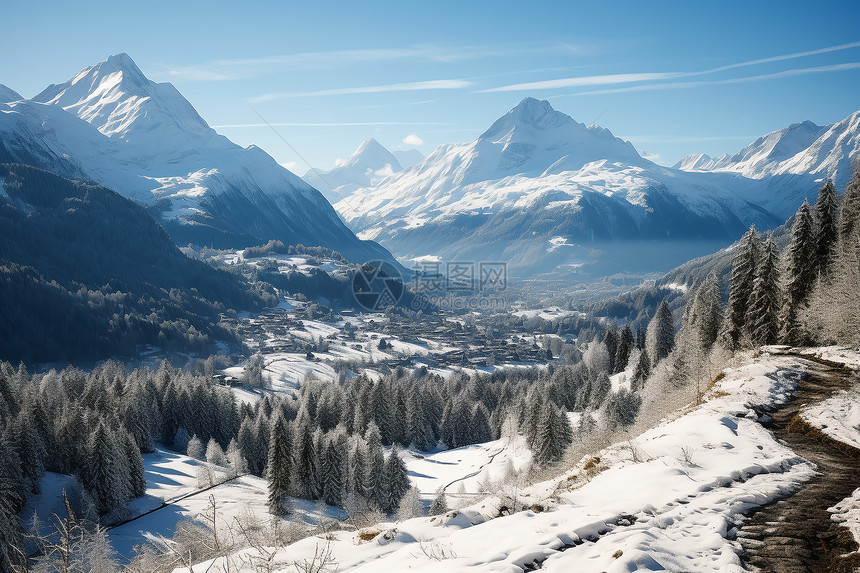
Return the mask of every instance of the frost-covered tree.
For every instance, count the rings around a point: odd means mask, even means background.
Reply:
[[[188,441],[186,452],[188,456],[194,459],[200,460],[204,459],[205,451],[201,440],[195,435]]]
[[[629,391],[625,388],[621,388],[618,392],[612,393],[607,401],[606,408],[607,418],[611,427],[624,426],[629,426],[636,420],[642,401],[638,393]]]
[[[291,478],[293,474],[292,439],[290,429],[282,416],[277,416],[272,429],[267,467],[268,497],[268,506],[271,513],[277,515],[284,515],[290,511],[289,496],[292,490]]]
[[[246,474],[249,470],[247,461],[239,445],[238,441],[234,438],[229,443],[226,453],[226,457],[231,476],[235,477]]]
[[[781,296],[778,253],[775,244],[769,236],[762,247],[750,304],[749,317],[751,336],[754,343],[758,345],[767,345],[776,343],[779,335],[779,315],[781,303]]]
[[[803,343],[805,337],[799,314],[816,282],[818,270],[815,258],[815,230],[809,204],[805,201],[795,215],[791,231],[791,241],[785,253],[783,303],[780,319],[783,342],[795,345]]]
[[[411,487],[406,493],[401,500],[397,510],[397,516],[398,520],[406,520],[425,515],[424,505],[421,499],[420,492],[417,487]]]
[[[437,491],[435,496],[430,506],[429,511],[429,515],[440,515],[445,513],[449,510],[444,488],[440,487]]]
[[[742,238],[734,258],[730,277],[728,306],[723,327],[726,346],[733,350],[739,348],[748,335],[747,312],[754,285],[759,255],[759,246],[760,240],[753,225]]]
[[[221,467],[227,467],[228,464],[225,453],[218,442],[213,438],[211,438],[207,444],[205,457],[207,462],[208,463],[214,466]]]

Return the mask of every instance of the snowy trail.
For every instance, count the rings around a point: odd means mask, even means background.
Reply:
[[[252,474],[244,473],[203,488],[165,500],[162,504],[126,520],[113,524],[105,529],[112,530],[133,522],[176,504],[182,501],[214,489],[243,477]]]
[[[497,451],[489,455],[489,459],[476,470],[453,480],[445,485],[443,489],[447,494],[447,489],[454,484],[471,478],[477,476],[488,466],[493,462],[495,458],[506,450],[508,446],[506,445]]]
[[[789,497],[754,510],[736,535],[743,549],[742,562],[748,569],[790,573],[798,572],[853,571],[860,563],[857,544],[848,529],[833,520],[827,509],[847,497],[860,485],[860,451],[826,436],[802,420],[799,415],[801,409],[830,397],[837,390],[849,386],[849,370],[834,363],[798,356],[810,362],[809,376],[800,382],[792,399],[769,414],[774,420],[765,425],[793,451],[816,464],[819,473]]]

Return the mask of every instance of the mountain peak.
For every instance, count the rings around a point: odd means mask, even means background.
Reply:
[[[0,103],[7,103],[24,99],[20,94],[4,85],[0,83]]]
[[[487,131],[478,139],[487,140],[495,139],[500,135],[508,133],[512,130],[537,130],[544,131],[566,126],[578,126],[581,130],[585,128],[569,116],[552,108],[549,102],[545,100],[538,100],[532,97],[526,97],[507,113],[494,122]]]
[[[123,71],[138,76],[145,77],[143,73],[131,57],[126,53],[123,52],[118,54],[109,56],[105,62],[98,64],[98,66],[106,67],[110,67],[117,71]]]
[[[120,52],[93,66],[87,67],[67,82],[51,85],[33,99],[38,102],[57,105],[83,119],[109,137],[126,141],[135,140],[147,148],[145,153],[159,154],[165,151],[165,145],[172,146],[177,153],[184,153],[197,146],[187,138],[214,133],[186,99],[169,83],[156,83],[148,79],[128,54]],[[152,136],[158,131],[159,138]]]

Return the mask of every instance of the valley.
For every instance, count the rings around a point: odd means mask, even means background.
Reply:
[[[631,572],[853,571],[860,562],[860,122],[855,95],[860,77],[855,5],[713,6],[632,4],[617,8],[543,0],[528,6],[501,0],[493,9],[470,3],[196,6],[155,2],[143,6],[9,5],[0,46],[0,96],[0,573],[62,573]]]

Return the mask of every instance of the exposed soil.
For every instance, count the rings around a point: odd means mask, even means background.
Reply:
[[[850,371],[835,364],[800,356],[809,366],[809,375],[801,381],[790,401],[767,413],[773,420],[765,424],[778,438],[799,455],[815,463],[819,473],[788,498],[761,507],[751,512],[737,532],[737,538],[743,549],[741,560],[746,568],[755,571],[787,573],[802,572],[848,572],[860,567],[858,546],[847,528],[833,521],[827,509],[850,495],[860,484],[860,451],[828,437],[801,419],[798,413],[802,408],[828,398],[834,391],[849,387]]]

